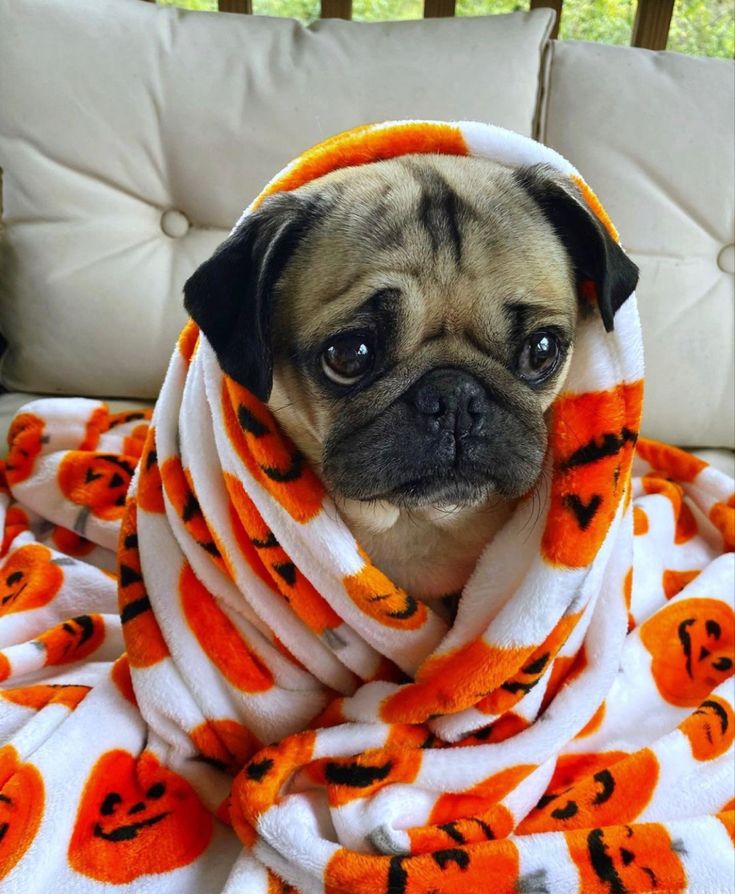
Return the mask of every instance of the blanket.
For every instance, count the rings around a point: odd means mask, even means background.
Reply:
[[[478,560],[451,623],[387,579],[353,537],[319,479],[258,398],[223,374],[207,341],[190,322],[179,337],[154,413],[111,414],[102,402],[74,398],[36,400],[23,408],[12,423],[0,505],[2,552],[0,584],[0,888],[4,894],[131,892],[223,894],[635,894],[684,891],[723,894],[732,890],[735,779],[733,703],[735,484],[692,454],[638,437],[643,387],[641,336],[634,295],[608,316],[586,289],[569,377],[549,414],[549,445],[542,477]],[[400,122],[363,127],[327,141],[291,163],[258,197],[297,187],[333,169],[416,152],[467,154],[513,165],[545,162],[573,180],[600,221],[618,238],[601,205],[571,164],[548,148],[503,129],[475,123]]]

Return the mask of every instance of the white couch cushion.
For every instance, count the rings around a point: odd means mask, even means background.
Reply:
[[[184,320],[180,290],[186,278],[226,235],[245,206],[289,159],[332,133],[369,121],[410,117],[487,120],[530,135],[536,110],[541,56],[553,18],[549,10],[475,19],[437,20],[374,24],[321,20],[308,28],[288,19],[183,12],[133,0],[0,0],[0,164],[5,170],[5,217],[11,254],[8,283],[0,296],[0,327],[10,344],[2,362],[2,382],[12,389],[94,395],[155,397],[176,335]]]
[[[648,435],[685,446],[735,447],[735,374],[733,278],[735,263],[733,236],[735,213],[735,80],[732,61],[579,42],[555,42],[551,45],[540,138],[569,158],[592,185],[620,231],[622,242],[642,270],[638,292],[647,362],[647,391],[643,429]]]

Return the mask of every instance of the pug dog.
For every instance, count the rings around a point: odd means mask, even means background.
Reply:
[[[348,526],[379,568],[418,599],[435,600],[460,592],[482,552],[522,498],[532,493],[539,481],[547,443],[547,414],[567,375],[580,313],[600,312],[609,331],[615,312],[636,286],[638,271],[589,209],[572,182],[545,165],[516,168],[477,158],[419,154],[336,170],[297,189],[267,198],[190,278],[185,287],[185,306],[215,351],[223,371],[267,403],[279,424],[316,468]],[[579,300],[581,283],[596,292],[596,308]]]

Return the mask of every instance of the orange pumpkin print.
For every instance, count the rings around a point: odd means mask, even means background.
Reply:
[[[340,849],[333,856],[327,866],[325,877],[325,894],[435,894],[514,894],[525,889],[519,877],[519,862],[518,851],[514,843],[508,840],[497,840],[467,847],[456,844],[431,853],[406,856],[371,856]]]
[[[177,342],[177,346],[186,364],[189,364],[197,346],[199,338],[199,328],[193,320],[189,320],[181,331]]]
[[[640,419],[642,399],[642,382],[636,382],[605,391],[560,396],[554,404],[549,439],[555,467],[551,491],[551,503],[542,540],[542,554],[552,564],[570,567],[584,567],[594,559],[614,517],[628,479]],[[619,429],[609,430],[609,420],[619,420]]]
[[[58,525],[53,528],[52,539],[55,547],[60,551],[70,556],[79,557],[84,557],[90,553],[95,549],[96,545],[93,541],[88,540],[75,532]]]
[[[477,639],[446,654],[428,658],[419,669],[416,682],[404,686],[386,698],[381,707],[381,718],[387,722],[424,723],[431,715],[453,713],[477,703],[478,699],[492,692],[513,675],[534,650],[532,646],[512,647],[504,648],[485,643],[483,639]]]
[[[581,613],[577,612],[562,617],[545,640],[528,658],[517,673],[504,682],[494,691],[477,703],[476,707],[479,711],[493,715],[501,715],[513,707],[536,686],[551,664],[552,668],[542,709],[546,707],[567,677],[576,659],[572,656],[557,658],[558,653],[579,621]]]
[[[0,749],[0,879],[4,878],[23,857],[36,835],[43,815],[45,794],[43,782],[40,772],[31,764],[21,762],[15,748],[11,745],[6,745]]]
[[[85,426],[85,436],[78,448],[83,451],[87,451],[94,450],[98,444],[101,434],[108,429],[110,416],[107,409],[104,405],[93,410]]]
[[[247,841],[258,816],[277,802],[285,785],[294,773],[312,760],[316,738],[316,734],[310,730],[289,736],[276,745],[267,746],[259,751],[234,779],[232,789],[231,818],[239,836]]]
[[[39,608],[51,602],[61,588],[64,577],[62,569],[54,563],[52,551],[39,544],[28,544],[13,551],[0,570],[0,616]]]
[[[159,514],[165,512],[165,506],[163,496],[163,489],[157,455],[155,427],[151,426],[148,431],[141,458],[136,497],[140,508],[146,511]]]
[[[15,704],[38,711],[50,704],[61,704],[73,711],[92,689],[88,686],[68,684],[38,684],[31,686],[13,689],[8,689],[1,692],[2,698]]]
[[[660,823],[634,825],[621,825],[575,831],[565,835],[570,854],[580,873],[581,890],[586,894],[649,894],[654,891],[669,894],[685,890],[687,883],[686,873],[667,831]]]
[[[124,699],[137,708],[137,702],[133,686],[128,656],[125,653],[115,661],[111,669],[110,674],[111,679]]]
[[[191,785],[182,777],[160,764],[155,755],[146,751],[137,759],[126,750],[116,749],[103,754],[92,769],[83,792],[68,849],[69,863],[75,871],[96,880],[113,884],[125,884],[145,874],[168,872],[191,863],[207,848],[213,832],[213,817],[203,806]]]
[[[304,153],[259,195],[252,207],[257,208],[268,196],[277,192],[293,190],[318,177],[337,169],[414,153],[450,154],[464,156],[470,154],[459,127],[439,122],[412,123],[374,129],[371,125],[363,125],[333,136]]]
[[[726,700],[714,695],[707,699],[678,728],[688,737],[694,758],[701,761],[711,760],[724,754],[731,746],[735,737],[735,715],[732,707]]]
[[[482,815],[492,809],[531,773],[537,768],[532,764],[521,764],[498,771],[479,783],[462,792],[448,792],[440,795],[433,807],[429,819],[429,823],[439,825],[455,821],[464,817]]]
[[[7,511],[5,519],[5,525],[0,556],[5,556],[14,540],[17,536],[25,531],[29,530],[30,524],[27,514],[18,506],[10,506]]]
[[[9,454],[5,465],[7,480],[10,485],[14,485],[26,480],[32,473],[36,459],[43,449],[45,421],[31,413],[23,413],[15,416],[8,433]]]
[[[669,603],[657,612],[640,627],[641,642],[652,655],[651,672],[660,694],[668,703],[683,707],[697,707],[715,687],[732,675],[735,643],[735,615],[732,608],[722,601],[706,598],[691,598]]]
[[[632,821],[642,812],[651,799],[657,783],[659,772],[658,760],[650,749],[642,749],[633,754],[582,778],[568,788],[544,795],[537,806],[519,826],[519,833],[524,834],[599,826],[615,823]]]
[[[730,808],[716,814],[716,818],[722,823],[734,846],[735,844],[735,812],[730,806]]]
[[[218,547],[202,511],[193,489],[190,474],[183,466],[178,456],[165,460],[160,470],[162,482],[167,496],[176,513],[182,520],[188,532],[194,540],[215,562],[220,569],[224,571],[225,567]]]
[[[340,806],[354,800],[369,797],[386,786],[400,783],[409,784],[414,780],[421,767],[422,759],[422,752],[420,747],[370,750],[349,758],[315,760],[307,769],[306,773],[311,781],[327,787],[330,807]]]
[[[121,455],[80,451],[68,451],[60,463],[58,470],[58,484],[66,499],[84,508],[75,525],[77,532],[82,533],[89,513],[102,520],[117,520],[122,518],[130,480],[135,468],[135,462]]]
[[[242,484],[235,476],[224,472],[224,480],[231,499],[231,515],[234,509],[233,525],[241,550],[256,573],[265,572],[270,588],[284,597],[297,616],[317,635],[322,635],[327,629],[331,631],[331,642],[341,642],[339,635],[330,630],[341,625],[342,620],[291,560],[263,520]]]
[[[457,742],[457,746],[486,743],[501,742],[518,734],[530,726],[530,721],[511,711],[509,711],[490,724],[474,732]]]
[[[633,511],[634,535],[637,536],[642,536],[649,532],[649,520],[645,511],[640,506],[635,506]]]
[[[142,453],[148,431],[150,419],[152,415],[152,410],[139,410],[141,411],[123,412],[109,416],[109,431],[113,430],[119,426],[131,424],[136,421],[140,422],[123,439],[123,453],[127,456],[139,459]]]
[[[735,551],[735,493],[725,501],[715,503],[710,510],[709,517],[712,522],[721,534],[725,551],[730,552]]]
[[[191,731],[191,739],[200,753],[199,759],[234,776],[262,745],[250,730],[233,719],[216,719],[206,721]]]
[[[90,656],[101,646],[105,638],[105,630],[104,621],[101,615],[81,615],[67,620],[53,627],[39,636],[34,642],[46,652],[45,666],[74,663]]]
[[[135,499],[131,498],[128,503],[121,527],[118,549],[118,603],[124,640],[130,665],[134,667],[146,667],[154,664],[169,655],[168,647],[153,612],[143,577],[138,545],[137,522],[137,507]]]
[[[692,454],[675,447],[647,438],[641,438],[637,446],[637,454],[655,470],[664,473],[674,479],[688,483],[694,481],[697,476],[708,465],[705,461]]]
[[[222,409],[227,434],[234,448],[250,472],[295,521],[304,524],[319,513],[324,495],[324,486],[301,454],[292,443],[279,429],[268,408],[246,389],[225,376],[222,395]]]
[[[701,572],[696,569],[682,571],[678,570],[664,570],[662,578],[662,584],[665,596],[667,600],[671,599],[684,589],[691,581],[698,577]]]
[[[421,854],[453,847],[458,843],[462,845],[473,844],[509,837],[515,825],[513,814],[503,804],[499,803],[476,815],[459,817],[440,824],[415,827],[406,830],[410,841],[410,854]]]
[[[274,685],[274,679],[270,670],[250,647],[207,589],[200,582],[189,565],[185,564],[181,572],[179,584],[181,605],[185,619],[204,652],[228,682],[242,691],[251,693],[267,691]]]
[[[679,545],[688,542],[698,533],[698,525],[692,510],[685,499],[685,494],[682,485],[662,476],[658,473],[643,475],[642,482],[646,494],[658,494],[664,496],[670,501],[675,525],[674,536],[674,542]]]
[[[147,427],[147,422],[152,418],[152,410],[147,408],[145,409],[119,412],[109,415],[108,429],[111,431],[116,427],[137,421],[142,423],[134,429],[134,433],[143,426]]]
[[[602,724],[606,713],[606,703],[603,701],[583,728],[579,731],[575,737],[577,739],[589,736],[598,731]]]
[[[370,617],[391,628],[413,630],[422,626],[426,619],[427,610],[425,605],[403,590],[399,588],[382,573],[378,568],[371,564],[365,564],[361,570],[344,578],[344,586],[351,599],[360,610]]]
[[[142,423],[134,428],[130,435],[124,439],[122,451],[125,455],[139,459],[142,453],[148,429],[148,423]]]

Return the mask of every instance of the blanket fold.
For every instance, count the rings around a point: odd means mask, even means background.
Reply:
[[[451,623],[385,577],[355,540],[319,479],[259,399],[223,374],[210,346],[191,321],[179,337],[155,411],[112,415],[101,402],[75,398],[36,400],[22,409],[11,425],[0,507],[3,536],[0,584],[0,891],[21,894],[54,890],[250,894],[449,894],[637,894],[680,891],[726,894],[734,878],[735,772],[734,612],[735,482],[693,455],[638,437],[643,395],[642,349],[635,296],[601,315],[590,290],[565,387],[549,413],[549,445],[542,478],[479,559]],[[503,129],[475,123],[399,122],[361,127],[314,147],[273,179],[246,214],[273,192],[293,189],[337,168],[418,152],[471,155],[513,165],[545,163],[572,179],[604,226],[618,238],[600,203],[572,166],[550,149]]]

